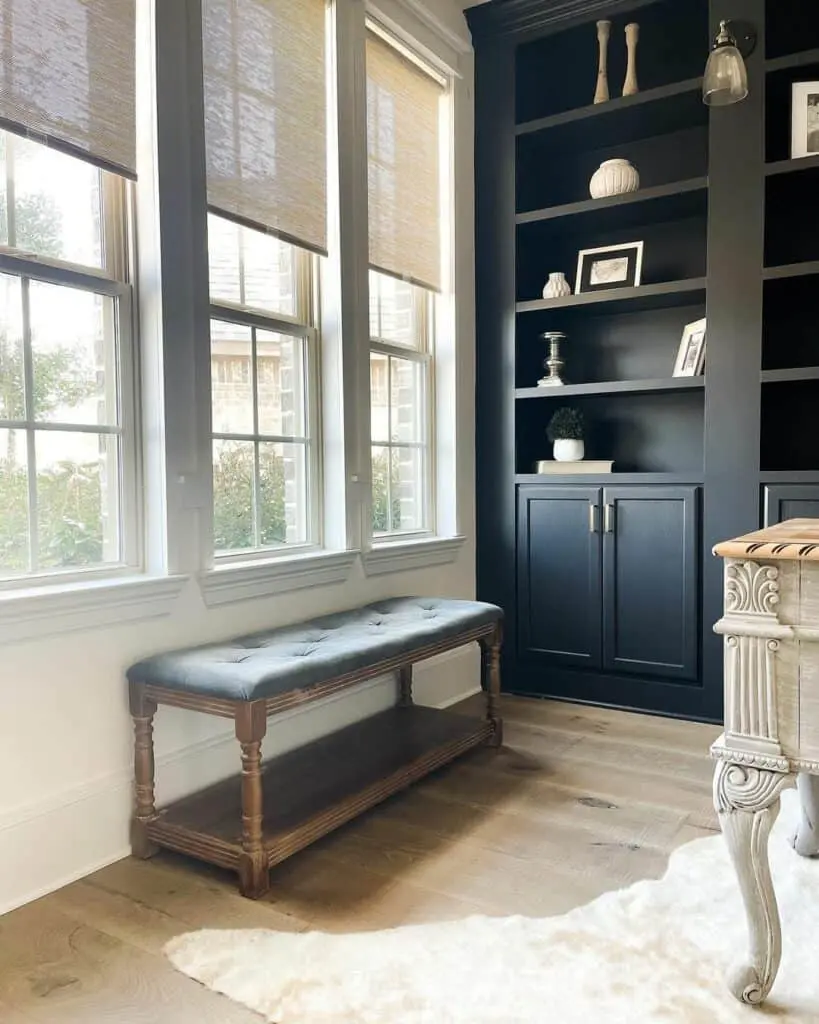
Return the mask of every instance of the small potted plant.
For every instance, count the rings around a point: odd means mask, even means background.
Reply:
[[[553,444],[553,453],[555,461],[566,462],[571,462],[583,460],[585,454],[584,439],[584,418],[580,410],[570,407],[562,407],[555,411],[547,427],[547,437]]]

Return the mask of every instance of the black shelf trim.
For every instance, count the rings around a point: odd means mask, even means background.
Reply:
[[[815,260],[769,267],[766,267],[763,271],[763,279],[769,280],[807,276],[817,274],[819,274],[819,260]]]
[[[768,163],[765,168],[765,172],[766,176],[778,175],[785,173],[797,173],[803,171],[819,169],[819,155],[799,158],[782,160]]]
[[[532,473],[515,475],[515,484],[558,484],[563,485],[591,483],[615,486],[622,484],[648,484],[665,485],[680,484],[701,485],[704,481],[703,473],[637,472],[614,472],[606,474],[540,474]]]
[[[705,388],[705,380],[703,376],[690,377],[617,381],[600,383],[568,384],[561,387],[541,387],[515,388],[515,399],[535,399],[556,398],[570,396],[603,396],[617,394],[631,394],[645,392],[666,392],[682,390],[696,390]]]
[[[686,93],[700,90],[702,86],[702,78],[698,77],[673,83],[630,96],[616,98],[602,103],[589,105],[516,125],[515,132],[519,136],[547,130],[590,118],[604,115],[650,103],[657,102]]]
[[[615,302],[631,303],[644,299],[671,297],[688,293],[706,291],[706,278],[692,278],[686,280],[633,287],[608,289],[557,298],[520,302],[516,303],[516,313],[522,313],[549,310],[556,310]]]
[[[516,214],[516,224],[521,225],[545,221],[645,202],[670,198],[680,195],[708,190],[708,179],[706,175],[682,181],[643,189],[634,192],[601,199],[592,199]]]
[[[800,368],[793,368],[770,370],[763,370],[761,373],[761,383],[780,383],[797,382],[815,380],[819,380],[819,367],[804,367]]]
[[[819,64],[819,48],[809,49],[810,50],[801,51],[776,58],[766,60],[765,65],[766,71],[769,72],[801,67],[813,64]]]

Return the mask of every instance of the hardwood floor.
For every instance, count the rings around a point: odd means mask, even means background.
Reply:
[[[180,932],[204,927],[350,931],[456,918],[470,914],[543,916],[563,912],[606,891],[663,873],[671,849],[717,829],[711,805],[709,748],[718,728],[558,703],[509,698],[503,701],[506,746],[499,752],[481,748],[274,869],[272,892],[258,904],[238,897],[232,876],[166,853],[147,863],[127,859],[0,919],[0,1020],[5,1024],[134,1024],[138,1022],[243,1024],[260,1018],[201,988],[173,970],[160,953],[164,942]],[[464,710],[476,711],[479,703],[470,700]]]

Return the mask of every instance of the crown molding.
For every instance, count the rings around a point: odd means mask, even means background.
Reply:
[[[559,27],[568,22],[589,20],[602,13],[608,16],[644,6],[652,0],[491,0],[491,2],[466,9],[465,13],[473,38],[473,43],[500,36],[535,33]]]

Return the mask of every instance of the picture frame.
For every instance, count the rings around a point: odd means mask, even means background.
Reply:
[[[672,376],[676,378],[683,377],[697,376],[703,373],[705,360],[706,340],[706,319],[704,318],[685,325],[682,336]]]
[[[792,82],[791,129],[791,158],[795,159],[812,156],[819,156],[819,81]]]
[[[636,287],[640,284],[642,267],[644,242],[640,241],[581,250],[578,254],[575,294],[579,294],[616,288]]]

